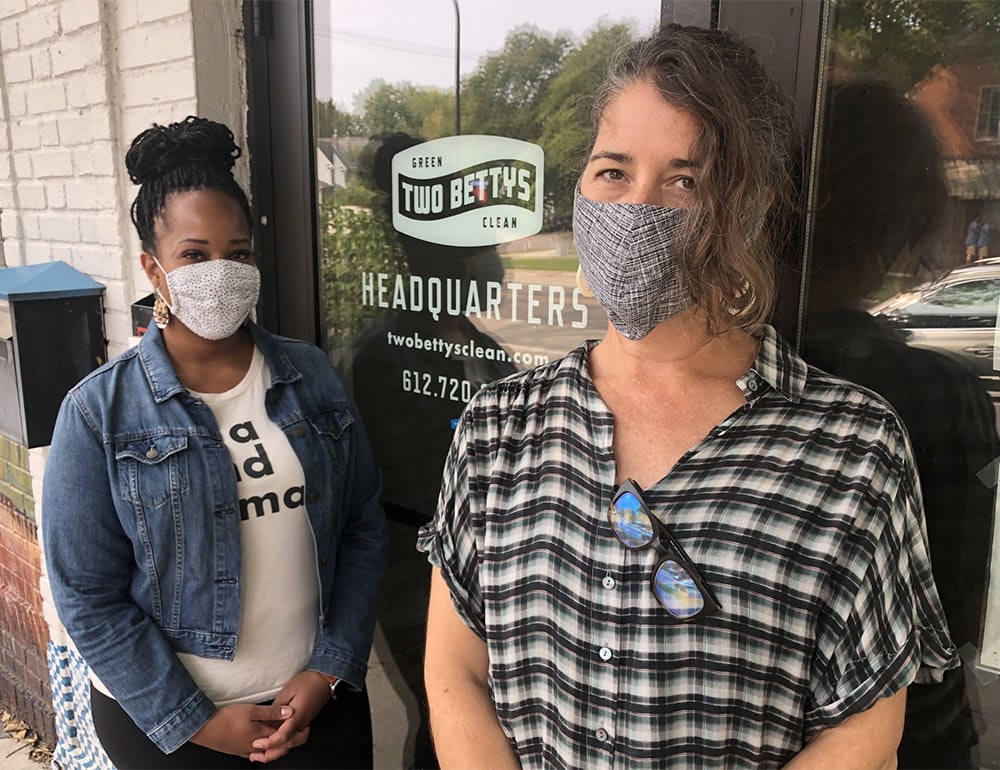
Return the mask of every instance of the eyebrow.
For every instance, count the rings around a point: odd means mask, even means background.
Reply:
[[[592,155],[589,160],[591,162],[604,159],[624,164],[630,163],[634,160],[632,156],[626,153],[610,151],[602,151]],[[681,158],[675,158],[669,162],[668,167],[673,169],[697,168],[701,165],[691,160]]]
[[[185,243],[191,243],[201,245],[208,245],[209,241],[208,240],[192,238],[179,239],[178,244]],[[248,238],[241,238],[239,239],[233,239],[229,241],[230,245],[248,244],[252,241]]]

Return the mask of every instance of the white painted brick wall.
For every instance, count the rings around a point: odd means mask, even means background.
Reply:
[[[36,115],[58,112],[63,110],[67,107],[64,83],[58,80],[40,80],[34,82],[27,92],[27,109],[29,114]]]
[[[31,51],[30,56],[33,74],[33,78],[49,78],[52,74],[52,61],[50,51],[46,48],[38,48]]]
[[[157,0],[157,2],[149,2],[145,0],[135,0],[138,13],[138,23],[144,24],[173,16],[190,15],[190,0]]]
[[[0,225],[4,239],[4,257],[11,266],[62,258],[99,281],[115,281],[116,291],[104,298],[108,316],[107,335],[112,345],[121,349],[130,335],[130,304],[150,291],[138,263],[138,246],[127,211],[136,190],[123,170],[122,155],[133,136],[153,123],[174,122],[199,111],[190,0],[119,0],[115,3],[85,0],[0,0],[0,45],[8,113],[0,117]],[[241,0],[218,0],[239,7]]]
[[[69,33],[86,26],[100,24],[100,7],[99,0],[91,0],[87,2],[81,2],[73,0],[65,1],[60,8],[60,23],[63,34]]]
[[[146,67],[175,61],[193,58],[193,43],[190,17],[179,17],[165,21],[125,30],[119,36],[118,41],[120,66],[123,71],[141,67]]]
[[[68,107],[77,108],[99,105],[107,102],[107,83],[103,72],[95,68],[90,68],[88,71],[70,74],[63,79],[66,85]]]
[[[17,24],[18,40],[18,46],[24,48],[56,38],[59,34],[59,14],[58,3],[32,3],[32,8],[18,18]]]
[[[73,159],[72,152],[67,149],[55,149],[51,150],[40,150],[32,155],[32,167],[35,177],[41,179],[48,177],[65,177],[73,175]]]
[[[209,0],[235,21],[228,25],[210,25],[197,31],[199,57],[196,63],[192,3],[202,0],[0,0],[0,70],[4,112],[0,115],[0,261],[12,266],[63,260],[104,284],[104,321],[109,358],[119,354],[131,343],[131,303],[150,292],[139,264],[139,247],[128,213],[136,191],[126,175],[122,156],[134,135],[153,124],[173,122],[199,112],[199,98],[211,103],[212,116],[228,120],[243,145],[245,103],[240,77],[232,77],[233,27],[239,25],[241,0]],[[44,462],[32,461],[32,474],[38,496]],[[219,94],[230,97],[232,115],[218,115]],[[65,638],[53,614],[53,638]],[[230,70],[219,66],[219,57],[226,57]]]
[[[59,76],[70,72],[83,71],[96,64],[100,63],[102,51],[101,46],[101,29],[97,26],[91,26],[62,36],[51,45],[52,76]]]
[[[13,83],[26,82],[32,80],[32,73],[31,54],[24,52],[15,51],[4,58],[4,73],[7,84]]]

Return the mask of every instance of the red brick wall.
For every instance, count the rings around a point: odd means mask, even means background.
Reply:
[[[33,507],[30,491],[30,474],[27,470],[27,450],[0,436],[0,702],[36,731],[47,745],[54,746],[56,739],[47,659],[48,629],[42,613],[42,604],[39,588],[41,557],[35,522],[29,516]],[[16,466],[20,466],[21,475],[9,472]],[[7,494],[18,494],[17,505]]]

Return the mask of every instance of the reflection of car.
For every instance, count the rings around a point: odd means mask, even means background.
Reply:
[[[871,314],[881,319],[900,332],[909,345],[941,352],[966,363],[981,377],[990,381],[991,389],[1000,387],[1000,372],[994,369],[994,351],[1000,290],[1000,263],[996,260],[985,261],[956,268],[939,279],[893,297],[870,309]]]

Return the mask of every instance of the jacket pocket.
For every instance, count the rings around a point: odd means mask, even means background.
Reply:
[[[186,450],[188,446],[188,436],[163,434],[117,443],[115,447],[115,459],[118,464],[122,495],[127,501],[144,508],[157,508],[163,505],[175,494],[183,494],[189,490],[189,476],[187,467]]]
[[[341,471],[346,468],[349,449],[350,433],[348,429],[354,422],[354,418],[347,405],[338,404],[326,411],[314,415],[309,418],[310,424],[317,433],[324,448],[328,454],[334,470]]]

